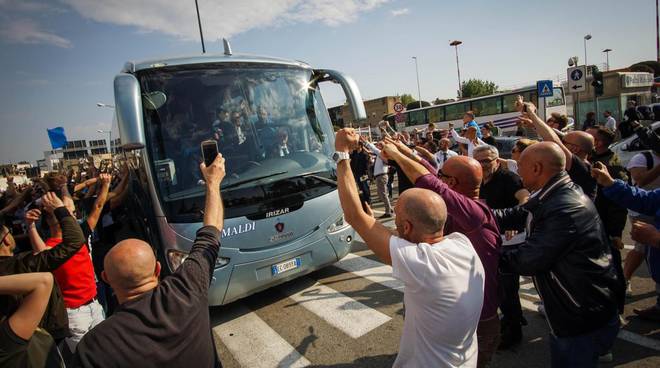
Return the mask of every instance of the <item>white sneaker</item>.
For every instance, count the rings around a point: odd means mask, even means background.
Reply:
[[[633,295],[632,289],[631,287],[631,283],[628,279],[628,281],[626,281],[626,293],[625,291],[626,297],[632,297]]]

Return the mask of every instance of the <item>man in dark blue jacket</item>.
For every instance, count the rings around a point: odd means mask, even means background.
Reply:
[[[621,180],[615,180],[609,174],[605,166],[597,162],[592,170],[592,174],[603,188],[603,194],[611,201],[621,206],[648,216],[654,216],[654,226],[640,221],[633,222],[631,235],[633,239],[643,244],[648,244],[646,258],[651,275],[656,284],[657,303],[650,307],[642,310],[634,309],[635,313],[644,319],[660,322],[660,290],[657,286],[660,282],[660,188],[650,191],[628,185]]]

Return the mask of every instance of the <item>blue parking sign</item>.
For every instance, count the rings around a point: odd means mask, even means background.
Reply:
[[[539,81],[537,82],[536,83],[536,90],[538,94],[539,97],[552,97],[552,81]]]
[[[544,80],[540,81],[537,81],[537,91],[538,97],[549,97],[553,96],[553,82],[550,80]]]

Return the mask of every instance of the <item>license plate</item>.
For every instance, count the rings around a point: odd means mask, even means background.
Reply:
[[[272,274],[274,276],[300,267],[302,262],[301,258],[299,257],[293,259],[277,264],[271,266]]]

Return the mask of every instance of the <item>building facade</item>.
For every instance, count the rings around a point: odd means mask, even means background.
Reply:
[[[333,125],[340,127],[363,127],[367,126],[372,127],[376,127],[378,123],[382,120],[385,115],[394,113],[394,104],[401,101],[399,96],[385,96],[375,99],[367,100],[363,101],[367,115],[367,121],[356,122],[349,105],[346,104],[334,107],[328,109]]]

